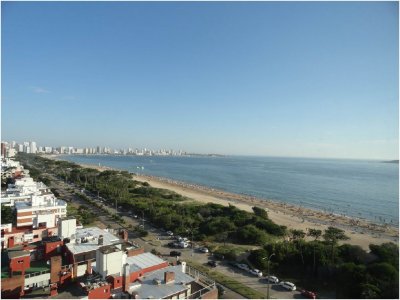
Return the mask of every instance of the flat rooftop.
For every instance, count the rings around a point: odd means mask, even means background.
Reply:
[[[32,201],[22,202],[16,202],[15,205],[16,210],[30,209],[33,208],[44,208],[49,207],[49,208],[57,206],[65,206],[67,205],[66,201],[58,199],[54,201],[54,205],[50,205],[44,204],[46,205],[32,206]]]
[[[129,257],[128,256],[125,263],[129,264],[130,273],[154,266],[167,262],[155,255],[149,252],[145,252],[145,253],[140,254]]]
[[[196,280],[187,274],[182,272],[181,264],[177,266],[170,266],[147,274],[141,278],[141,284],[139,285],[136,283],[131,284],[131,288],[137,285],[139,286],[129,291],[131,293],[137,294],[139,299],[158,299],[165,298],[183,291],[187,289],[186,285]],[[164,272],[175,272],[175,280],[165,285],[164,278]],[[154,281],[159,281],[160,283],[159,285]]]
[[[101,247],[105,246],[122,244],[123,240],[112,234],[108,232],[97,227],[91,227],[87,228],[76,229],[75,239],[73,241],[72,238],[70,243],[66,244],[66,246],[71,253],[75,255],[77,254],[94,251]],[[98,238],[101,234],[103,237],[103,245],[98,245]],[[88,241],[84,243],[77,243],[76,244],[76,239],[80,240],[83,238]]]
[[[30,252],[26,250],[18,250],[14,251],[8,252],[8,255],[9,259],[21,257],[28,256],[30,256]]]
[[[115,252],[121,251],[120,249],[115,246],[111,245],[112,246],[104,246],[99,249],[100,252],[104,254],[107,254]]]

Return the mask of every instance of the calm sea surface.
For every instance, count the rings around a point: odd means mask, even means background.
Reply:
[[[321,159],[229,156],[225,157],[159,157],[82,155],[74,156],[63,155],[63,159],[79,163],[101,165],[149,175],[165,177],[176,180],[224,190],[230,192],[249,195],[307,207],[371,220],[378,223],[384,222],[399,226],[399,164],[374,161]]]

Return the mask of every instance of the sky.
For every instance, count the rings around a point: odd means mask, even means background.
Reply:
[[[35,140],[39,145],[89,147],[96,146],[181,149],[189,152],[250,155],[374,159],[398,159],[399,145],[399,10],[397,2],[202,2],[172,3],[148,2],[1,2],[1,45],[2,65],[1,140],[21,142]]]

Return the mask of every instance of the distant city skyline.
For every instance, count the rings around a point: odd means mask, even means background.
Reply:
[[[34,141],[42,145],[73,145],[80,148],[113,145],[117,148],[183,149],[188,152],[241,155],[377,159],[398,159],[399,145],[399,115],[398,2],[201,2],[173,3],[147,2],[2,2],[2,140]]]

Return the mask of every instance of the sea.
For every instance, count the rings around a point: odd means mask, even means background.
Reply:
[[[253,196],[258,198],[272,200],[331,213],[364,219],[380,224],[385,223],[398,227],[399,223],[399,164],[380,161],[363,160],[297,158],[269,157],[222,156],[130,156],[96,155],[62,155],[61,158],[72,162],[112,167],[135,173],[163,177],[192,184],[218,189],[233,193]]]

